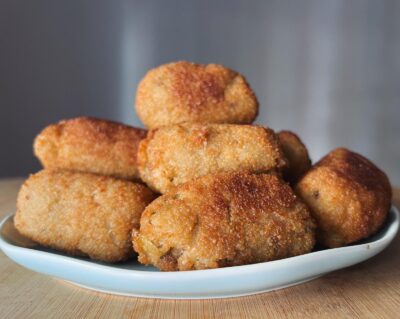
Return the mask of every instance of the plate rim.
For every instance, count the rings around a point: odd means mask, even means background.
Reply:
[[[300,285],[319,278],[325,274],[322,274],[313,276],[288,284],[277,287],[262,290],[248,291],[240,293],[227,294],[209,295],[189,295],[191,296],[179,295],[151,294],[130,293],[132,292],[126,293],[118,291],[101,288],[93,287],[83,284],[59,278],[56,279],[81,288],[96,292],[101,293],[120,296],[126,297],[130,297],[150,299],[180,300],[186,300],[225,299],[238,298],[266,293],[279,290],[288,288],[294,286]]]
[[[335,251],[350,251],[359,249],[363,247],[369,250],[368,246],[372,244],[377,245],[381,244],[387,241],[391,242],[395,237],[398,232],[399,228],[400,213],[396,207],[392,204],[388,215],[393,215],[394,219],[387,227],[386,234],[377,240],[371,242],[336,248],[330,248],[318,251],[315,251],[301,255],[265,262],[243,265],[226,267],[213,269],[178,271],[162,272],[164,271],[153,271],[129,269],[118,268],[118,271],[121,276],[129,276],[133,278],[140,276],[142,278],[147,277],[156,278],[160,280],[169,280],[172,274],[175,280],[183,280],[196,274],[196,276],[204,276],[208,278],[222,275],[229,276],[234,274],[239,271],[249,273],[256,272],[261,268],[267,264],[271,267],[277,267],[290,260],[295,263],[306,258],[312,258],[316,255],[322,257]],[[5,254],[5,247],[19,252],[32,251],[36,254],[52,258],[62,259],[69,263],[75,263],[85,267],[95,268],[105,272],[114,272],[116,268],[112,265],[100,264],[87,260],[78,259],[72,256],[54,254],[50,252],[42,251],[31,248],[18,246],[8,242],[0,232],[0,247]],[[0,223],[0,231],[5,223],[16,214],[12,213],[5,216]]]

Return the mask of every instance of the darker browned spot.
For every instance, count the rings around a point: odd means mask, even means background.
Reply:
[[[181,198],[181,194],[179,193],[175,193],[177,194],[173,194],[172,197],[174,200],[179,200]]]
[[[222,259],[221,259],[217,261],[218,267],[220,268],[229,266],[232,262],[230,259],[226,258]]]
[[[209,130],[207,126],[201,126],[201,127],[194,129],[191,133],[192,140],[197,144],[200,145],[206,145],[210,134]]]
[[[194,225],[193,224],[192,235],[192,244],[195,244],[197,241],[200,231],[200,222],[199,217],[200,216],[196,215],[196,219]]]
[[[195,113],[208,106],[210,102],[216,104],[224,100],[224,92],[225,86],[223,82],[219,81],[218,77],[207,71],[204,66],[190,63],[178,63],[169,71],[173,74],[172,81],[172,90],[177,99],[178,100],[185,104],[188,110]]]
[[[160,258],[159,263],[159,268],[165,271],[173,271],[177,270],[177,262],[176,258],[171,254],[173,253],[168,252],[168,253]]]
[[[166,254],[161,257],[159,261],[160,267],[163,271],[174,271],[178,269],[177,259],[181,256],[182,252],[181,250],[175,248],[171,248]]]
[[[339,176],[368,190],[378,190],[389,185],[388,179],[384,173],[370,161],[364,157],[356,153],[343,148],[338,148],[330,153],[318,162],[316,166],[328,166]]]
[[[265,174],[261,176],[247,173],[238,173],[230,176],[228,180],[223,175],[220,180],[218,177],[208,191],[213,195],[212,205],[214,208],[214,215],[226,216],[230,215],[231,220],[234,214],[243,214],[251,220],[257,220],[264,207],[269,207],[280,211],[283,208],[289,208],[296,203],[296,198],[293,192],[289,186],[277,176]]]

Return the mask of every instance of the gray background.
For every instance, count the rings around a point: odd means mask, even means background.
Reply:
[[[243,73],[255,90],[261,104],[261,111],[257,122],[278,129],[289,129],[298,132],[307,145],[314,161],[336,146],[346,146],[367,156],[389,173],[393,183],[400,186],[400,1],[154,1],[42,1],[0,0],[0,177],[23,175],[38,170],[39,166],[32,154],[32,139],[47,124],[66,118],[82,115],[89,115],[117,120],[130,124],[140,125],[133,108],[136,84],[148,69],[165,62],[183,59],[203,63],[211,62],[224,64]]]

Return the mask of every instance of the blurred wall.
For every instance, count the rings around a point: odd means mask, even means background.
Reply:
[[[314,161],[336,146],[346,146],[367,156],[389,173],[393,183],[400,185],[400,21],[400,2],[395,0],[379,1],[138,1],[42,1],[0,0],[0,140],[1,146],[0,177],[25,175],[38,169],[39,165],[32,155],[32,139],[45,125],[63,118],[86,115],[108,118],[136,125],[141,125],[132,107],[137,83],[147,70],[162,63],[181,59],[204,63],[220,63],[242,72],[255,90],[261,104],[261,111],[257,123],[268,125],[276,130],[289,129],[298,132],[307,145]]]

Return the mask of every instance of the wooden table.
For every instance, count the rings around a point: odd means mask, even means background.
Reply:
[[[109,295],[82,289],[53,278],[30,271],[14,263],[0,251],[0,318],[132,318],[283,318],[400,318],[400,239],[398,235],[392,244],[378,256],[358,265],[332,273],[305,284],[272,292],[247,297],[227,299],[188,301],[133,298]],[[22,179],[0,180],[0,217],[14,211],[16,195]],[[400,207],[400,189],[395,189],[395,203]]]

